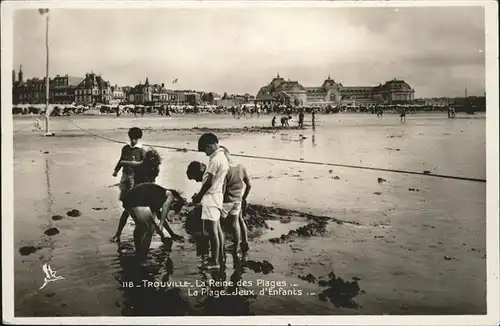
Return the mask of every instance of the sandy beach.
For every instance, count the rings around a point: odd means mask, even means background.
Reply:
[[[213,277],[199,268],[201,261],[194,244],[187,240],[167,248],[155,237],[147,269],[138,271],[130,261],[133,253],[132,226],[127,225],[120,246],[108,241],[115,231],[121,211],[116,184],[119,180],[111,175],[122,145],[90,135],[71,123],[114,140],[127,141],[127,129],[136,126],[145,129],[143,143],[194,149],[198,138],[205,130],[213,130],[231,153],[337,163],[480,178],[486,179],[485,114],[447,119],[444,114],[408,114],[406,123],[401,123],[397,115],[318,115],[316,129],[270,131],[251,127],[269,127],[271,118],[237,119],[227,116],[123,117],[56,117],[51,123],[55,137],[45,138],[29,126],[34,118],[14,118],[15,317],[56,316],[219,315],[453,314],[486,314],[486,184],[430,177],[243,158],[235,158],[248,168],[253,186],[249,199],[249,218],[265,221],[266,226],[253,228],[250,252],[241,275],[236,276],[233,259],[227,258],[227,279],[245,282],[236,296],[193,295],[201,282],[207,282]],[[184,171],[191,160],[208,161],[203,153],[158,149],[163,158],[158,184],[181,190],[188,199],[200,186],[187,179]],[[47,262],[64,280],[52,282],[40,290],[45,276],[41,268]],[[157,281],[160,286],[126,287],[144,280]],[[188,239],[179,220],[172,227]]]

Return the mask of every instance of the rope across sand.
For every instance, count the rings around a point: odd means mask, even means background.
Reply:
[[[433,177],[474,182],[486,183],[486,179],[478,178],[456,176],[432,173],[429,171],[424,171],[420,172],[404,170],[383,168],[372,167],[337,163],[310,161],[272,157],[234,153],[233,156],[254,159],[268,160],[280,162],[285,162],[302,164],[319,165],[354,169],[386,172],[393,173],[413,175]],[[101,139],[120,144],[126,144],[126,142],[110,138],[93,132],[77,125],[73,120],[68,118],[72,125],[85,132]],[[197,150],[170,146],[145,144],[147,146],[171,150],[187,152],[197,152]]]

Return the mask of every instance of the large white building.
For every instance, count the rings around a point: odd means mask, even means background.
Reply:
[[[404,103],[414,100],[414,90],[405,81],[396,79],[391,80],[377,86],[345,86],[328,77],[320,87],[304,87],[297,81],[286,81],[278,74],[268,85],[261,87],[256,97],[256,101],[262,103],[278,103],[288,105],[308,105],[323,104],[340,105],[344,103],[353,103],[370,105],[379,103],[389,104]]]

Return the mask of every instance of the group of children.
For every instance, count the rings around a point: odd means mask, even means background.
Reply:
[[[243,216],[251,186],[247,171],[243,165],[234,162],[227,148],[219,145],[217,136],[211,133],[205,133],[198,140],[198,151],[203,152],[209,157],[208,166],[195,160],[188,165],[186,173],[189,180],[194,180],[203,184],[200,189],[192,198],[192,203],[199,206],[202,237],[207,230],[212,255],[206,265],[208,269],[223,268],[225,261],[225,229],[234,234],[234,243],[229,249],[235,256],[240,248],[244,256],[248,251],[248,231]],[[153,234],[155,230],[164,241],[166,239],[162,231],[162,226],[166,229],[173,241],[182,240],[182,237],[174,233],[168,222],[173,220],[168,211],[174,210],[174,214],[178,214],[186,202],[176,190],[165,188],[155,183],[161,161],[160,155],[153,149],[142,146],[139,142],[142,137],[142,130],[138,128],[131,128],[128,134],[131,143],[126,145],[122,148],[121,155],[113,173],[116,178],[119,171],[123,168],[120,184],[120,199],[123,204],[124,211],[121,216],[117,232],[110,241],[119,241],[123,229],[130,215],[135,221],[134,240],[136,255],[140,262],[144,262],[147,257]]]

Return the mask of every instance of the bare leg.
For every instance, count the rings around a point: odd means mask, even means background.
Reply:
[[[241,233],[239,220],[239,216],[237,215],[229,215],[228,217],[230,220],[232,228],[232,231],[234,235],[234,248],[233,253],[234,255],[237,251],[241,242]]]
[[[131,210],[131,214],[135,221],[134,238],[134,243],[136,251],[136,256],[139,261],[144,261],[147,257],[153,233],[154,228],[152,219],[153,215],[149,207],[136,207]]]
[[[248,243],[248,229],[245,221],[242,214],[241,213],[238,219],[240,232],[241,232],[241,240],[242,244],[244,243]]]
[[[217,221],[217,231],[220,245],[219,248],[219,257],[220,261],[218,262],[222,265],[224,262],[225,264],[225,251],[224,253],[225,245],[225,238],[223,230],[222,231],[221,220]]]
[[[205,220],[206,226],[206,228],[209,234],[210,239],[211,251],[211,263],[218,265],[219,264],[220,250],[220,242],[218,226],[219,227],[218,221]]]
[[[126,210],[125,209],[120,218],[118,228],[115,235],[112,237],[110,241],[112,242],[119,241],[121,236],[121,234],[127,222],[129,216],[129,212]]]

